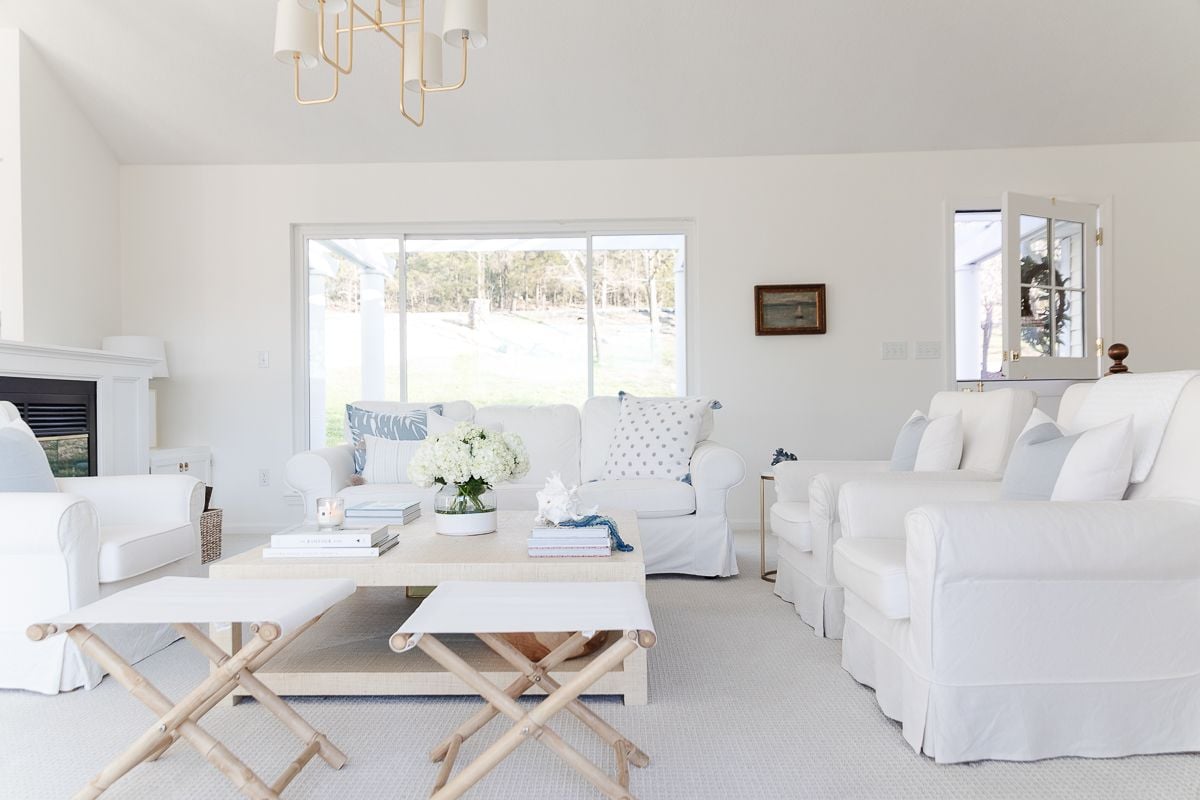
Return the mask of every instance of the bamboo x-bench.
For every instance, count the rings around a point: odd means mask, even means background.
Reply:
[[[430,760],[441,763],[432,794],[434,800],[459,798],[525,741],[536,738],[611,799],[630,800],[628,765],[647,767],[650,758],[580,701],[580,695],[637,649],[654,645],[655,635],[642,584],[634,582],[552,583],[450,581],[440,584],[389,640],[392,649],[399,653],[417,647],[481,695],[487,704],[433,749]],[[508,687],[501,689],[435,637],[439,634],[473,634],[521,673]],[[547,723],[557,712],[568,710],[613,748],[618,771],[614,779],[563,740]],[[561,685],[550,673],[580,643],[598,631],[619,631],[621,637]],[[498,715],[508,716],[514,726],[456,774],[450,776],[460,748],[466,740]],[[535,664],[504,639],[503,633],[570,632],[574,635]],[[515,699],[534,687],[539,687],[548,695],[528,712]]]
[[[158,760],[180,737],[229,778],[244,796],[258,800],[277,800],[281,792],[315,755],[337,770],[346,763],[346,756],[253,675],[334,605],[354,593],[354,582],[341,579],[291,580],[223,580],[171,577],[138,585],[45,622],[29,626],[27,633],[35,642],[64,632],[91,658],[159,717],[154,724],[75,795],[76,800],[96,798],[140,763]],[[101,624],[169,624],[214,663],[209,676],[177,703],[173,703],[87,626]],[[199,720],[238,686],[255,698],[304,743],[304,749],[273,783],[268,784],[199,724]],[[231,656],[197,629],[196,623],[223,623],[250,622],[255,635]]]

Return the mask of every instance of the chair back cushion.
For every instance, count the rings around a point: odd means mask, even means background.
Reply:
[[[930,404],[929,417],[947,416],[962,411],[963,446],[960,469],[978,471],[998,476],[1003,474],[1013,444],[1019,435],[1033,410],[1037,397],[1035,391],[1024,389],[1001,389],[985,392],[964,392],[948,391],[935,394]]]
[[[0,492],[57,492],[58,488],[45,452],[25,423],[19,419],[5,424],[0,423]]]
[[[1152,467],[1145,481],[1134,485],[1129,490],[1128,499],[1168,498],[1200,501],[1200,430],[1200,378],[1193,378],[1182,390],[1172,412]]]
[[[529,454],[530,470],[520,482],[541,487],[552,472],[558,472],[568,486],[580,483],[580,451],[581,429],[580,412],[574,405],[501,405],[480,407],[475,415],[475,423],[519,435]]]

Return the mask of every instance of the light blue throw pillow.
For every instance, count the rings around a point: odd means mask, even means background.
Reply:
[[[366,435],[398,441],[415,441],[424,440],[428,435],[428,412],[440,413],[443,408],[439,405],[432,406],[428,409],[416,409],[397,414],[370,411],[350,404],[346,404],[347,424],[354,450],[353,454],[355,473],[361,475],[366,461]]]
[[[13,426],[0,428],[0,492],[58,492],[58,487],[43,449],[36,439],[20,428]]]

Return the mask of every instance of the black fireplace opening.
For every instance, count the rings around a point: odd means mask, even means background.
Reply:
[[[0,400],[7,400],[16,406],[22,419],[30,426],[47,455],[53,474],[58,477],[96,476],[96,382],[86,381],[0,376]]]

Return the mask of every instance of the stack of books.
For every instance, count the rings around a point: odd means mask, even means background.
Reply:
[[[368,501],[346,507],[346,520],[364,524],[373,524],[405,525],[420,517],[421,510],[419,501]]]
[[[608,529],[603,526],[579,527],[551,527],[533,526],[528,543],[528,553],[530,557],[608,557],[612,553]]]
[[[308,524],[286,532],[272,535],[270,546],[263,549],[263,558],[371,558],[380,556],[395,546],[398,540],[398,534],[390,534],[388,525],[358,528],[322,529]]]

